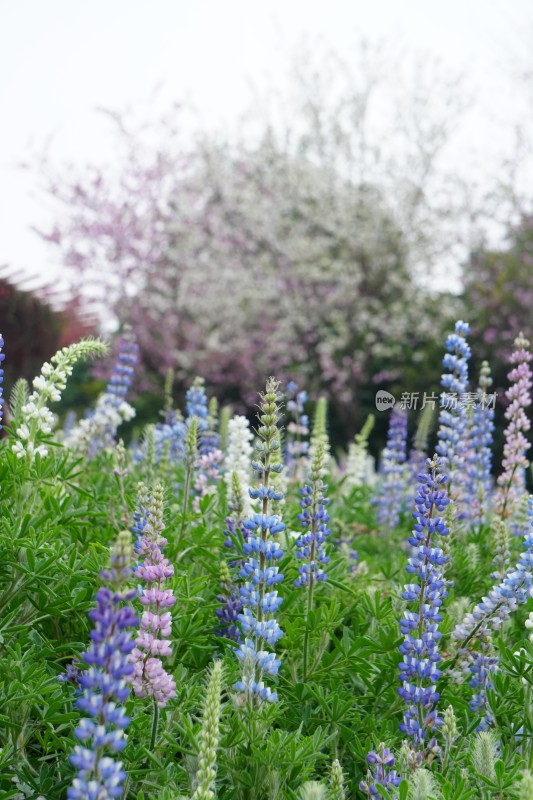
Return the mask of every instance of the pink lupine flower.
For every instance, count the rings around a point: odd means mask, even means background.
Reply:
[[[138,550],[138,557],[140,562],[135,571],[136,577],[145,584],[139,599],[144,608],[131,659],[135,668],[132,683],[136,697],[152,696],[159,707],[164,707],[176,694],[176,685],[171,675],[164,668],[160,658],[172,655],[170,636],[172,624],[172,612],[163,610],[174,606],[175,598],[171,589],[163,589],[161,585],[167,579],[173,577],[174,569],[162,551],[168,542],[161,534],[163,527],[162,513],[163,505],[163,490],[161,484],[156,484]]]

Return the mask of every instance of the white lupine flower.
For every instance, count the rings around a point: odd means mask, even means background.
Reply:
[[[23,442],[17,441],[12,447],[12,451],[19,459],[23,458],[26,454],[26,451],[22,443]]]
[[[248,492],[251,482],[251,461],[253,453],[252,441],[253,437],[248,420],[243,416],[236,416],[228,421],[228,441],[225,462],[225,480],[228,488],[228,492],[232,492],[232,473],[237,473],[243,492],[243,502],[245,517],[251,513],[251,506]]]
[[[20,438],[12,446],[12,451],[19,459],[27,455],[32,461],[36,453],[44,458],[49,454],[48,448],[43,444],[37,444],[39,436],[52,434],[57,419],[47,406],[48,401],[57,401],[61,399],[61,391],[66,387],[66,377],[72,373],[73,366],[79,358],[106,354],[107,346],[98,340],[87,339],[63,348],[52,357],[51,363],[45,362],[42,367],[41,372],[33,381],[34,390],[21,410],[24,420],[16,429],[16,435]]]
[[[28,439],[30,435],[30,431],[25,423],[22,424],[22,425],[17,428],[17,435],[18,435],[20,439],[24,440]]]

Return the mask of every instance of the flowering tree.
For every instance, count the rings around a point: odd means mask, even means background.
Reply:
[[[282,379],[298,373],[311,391],[320,387],[328,391],[333,408],[345,423],[352,421],[360,386],[384,359],[394,359],[414,336],[431,337],[436,323],[423,314],[424,294],[413,286],[414,263],[430,257],[428,220],[434,213],[427,199],[438,154],[446,137],[443,113],[428,127],[420,115],[420,94],[413,98],[413,119],[418,118],[418,131],[407,121],[406,102],[400,117],[389,107],[390,127],[397,137],[398,155],[379,152],[370,106],[377,85],[368,62],[354,78],[341,63],[329,59],[326,72],[337,79],[329,101],[324,78],[305,82],[300,74],[299,97],[290,129],[268,118],[253,137],[235,137],[230,144],[212,136],[192,144],[167,121],[158,145],[129,130],[124,119],[115,114],[123,159],[115,176],[107,169],[90,168],[82,177],[51,176],[48,189],[68,210],[44,237],[60,248],[63,261],[87,287],[88,296],[134,327],[146,365],[153,374],[173,367],[182,384],[198,373],[235,399],[253,403],[255,388],[272,370]],[[184,112],[176,119],[185,128]]]

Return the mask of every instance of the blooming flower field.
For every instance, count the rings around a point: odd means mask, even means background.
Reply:
[[[5,427],[0,464],[0,797],[83,800],[136,799],[336,800],[373,797],[393,800],[533,800],[533,606],[533,499],[527,491],[532,378],[530,343],[519,334],[509,364],[503,463],[493,457],[494,410],[486,400],[491,384],[489,363],[483,362],[480,375],[470,374],[469,324],[459,320],[443,344],[443,374],[434,435],[429,415],[397,406],[390,413],[389,436],[375,476],[368,453],[371,417],[347,448],[346,459],[330,450],[326,401],[310,401],[303,387],[269,378],[260,390],[255,423],[218,406],[199,377],[190,387],[182,410],[174,405],[170,389],[161,400],[161,416],[127,447],[120,438],[120,426],[136,414],[128,398],[138,358],[135,334],[126,329],[108,387],[83,419],[60,426],[53,411],[78,360],[105,355],[106,345],[91,338],[65,348],[45,364],[31,386],[20,380],[2,407]],[[9,366],[9,342],[0,341]]]

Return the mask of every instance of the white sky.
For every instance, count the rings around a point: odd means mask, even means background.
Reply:
[[[67,160],[81,163],[112,159],[113,141],[108,122],[94,110],[100,106],[119,109],[147,101],[157,85],[163,83],[162,97],[177,100],[187,98],[203,111],[206,123],[235,119],[249,98],[249,79],[259,86],[269,78],[282,84],[287,56],[303,38],[321,36],[327,44],[345,54],[362,36],[373,40],[385,36],[441,57],[451,68],[463,68],[480,101],[465,131],[473,149],[492,134],[486,122],[502,112],[512,121],[519,113],[511,89],[510,79],[515,51],[525,50],[525,29],[533,30],[533,10],[528,13],[528,0],[366,0],[188,0],[0,0],[0,262],[46,277],[58,273],[52,252],[28,228],[51,220],[38,194],[36,176],[20,170],[17,165],[51,139],[50,153],[56,161]]]

